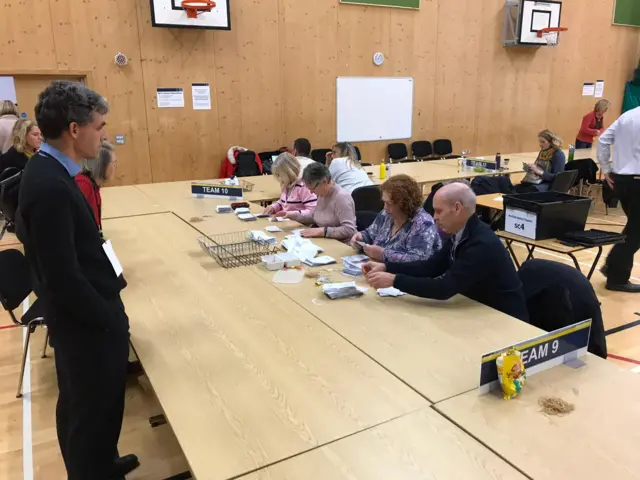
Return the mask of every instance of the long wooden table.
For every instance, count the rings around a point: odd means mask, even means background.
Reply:
[[[161,203],[150,197],[140,190],[135,186],[116,186],[101,189],[101,195],[103,208],[102,217],[104,219],[151,214],[169,211],[167,207],[163,207]]]
[[[199,248],[196,232],[175,215],[168,213],[104,221],[105,230],[122,262],[129,285],[122,295],[131,321],[132,342],[187,459],[194,477],[206,480],[224,479],[240,475],[411,412],[429,403],[271,285],[246,269],[227,270],[220,267]]]
[[[585,479],[640,479],[640,457],[636,448],[640,443],[640,383],[634,375],[609,362],[587,355],[585,367],[575,369],[561,365],[528,378],[522,393],[516,400],[506,401],[498,394],[479,395],[475,391],[456,397],[436,405],[437,410],[518,468],[531,478],[548,480]],[[575,405],[575,410],[564,417],[547,416],[540,411],[539,398],[548,396],[559,397]]]
[[[325,446],[246,476],[241,480],[414,480],[437,479],[450,480],[473,479],[525,479],[523,475],[430,408],[424,408],[419,411]]]

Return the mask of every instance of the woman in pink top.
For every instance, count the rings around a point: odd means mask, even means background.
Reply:
[[[275,179],[278,180],[281,186],[281,196],[279,200],[266,208],[265,213],[271,215],[281,212],[312,213],[316,206],[317,200],[317,196],[306,187],[301,178],[301,169],[299,161],[292,155],[288,153],[282,153],[277,158],[272,166],[272,173]]]
[[[579,132],[576,139],[576,148],[591,148],[593,143],[594,137],[598,136],[604,132],[604,115],[607,111],[610,105],[609,100],[602,99],[596,103],[593,111],[584,116]]]
[[[332,181],[331,174],[327,167],[319,163],[315,163],[306,167],[303,173],[303,180],[307,188],[318,196],[318,200],[315,210],[311,212],[296,213],[292,212],[278,212],[276,216],[285,217],[309,226],[317,225],[317,228],[309,228],[302,231],[301,235],[308,238],[317,237],[323,237],[346,241],[350,239],[356,232],[356,225],[355,206],[352,196]]]

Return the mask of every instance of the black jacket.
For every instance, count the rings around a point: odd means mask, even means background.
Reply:
[[[48,325],[52,326],[52,333],[68,329],[92,329],[128,332],[128,320],[119,298],[119,293],[127,285],[123,277],[117,277],[102,246],[102,240],[91,209],[75,181],[58,161],[48,156],[38,154],[31,158],[24,171],[20,189],[19,204],[16,223],[18,237],[24,243],[25,253],[35,277],[35,290],[39,298],[44,302]]]
[[[502,312],[524,321],[529,320],[521,283],[509,254],[496,235],[474,215],[467,222],[461,240],[453,252],[453,237],[447,240],[441,250],[432,256],[429,260],[402,264],[389,263],[386,268],[388,272],[397,274],[393,286],[406,293],[426,298],[445,300],[457,294],[461,294]]]
[[[607,358],[607,347],[600,303],[591,284],[584,274],[572,266],[553,261],[533,259],[524,263],[518,272],[520,278],[522,282],[530,318],[530,323],[546,331],[552,331],[588,319],[592,320],[588,351],[603,358]]]
[[[6,153],[0,156],[0,173],[5,169],[11,167],[16,168],[21,171],[25,168],[28,161],[28,157],[23,153],[17,151],[15,147],[11,147]]]

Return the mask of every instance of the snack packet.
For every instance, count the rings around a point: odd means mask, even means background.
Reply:
[[[526,380],[526,374],[524,364],[521,358],[521,353],[513,348],[508,351],[501,354],[496,361],[499,381],[502,388],[503,394],[505,400],[510,400],[514,398],[521,392]]]

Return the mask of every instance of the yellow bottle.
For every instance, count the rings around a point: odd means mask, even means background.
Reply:
[[[386,166],[384,162],[384,160],[382,160],[380,165],[379,178],[382,180],[386,178]]]

